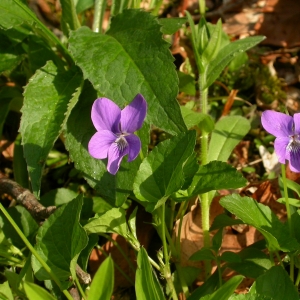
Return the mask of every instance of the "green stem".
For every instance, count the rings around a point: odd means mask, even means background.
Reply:
[[[93,24],[92,28],[94,32],[100,32],[102,31],[102,27],[103,19],[106,7],[106,0],[95,0],[94,11],[94,17]]]
[[[283,183],[284,191],[285,202],[287,214],[288,224],[291,237],[292,236],[294,236],[292,224],[291,215],[290,209],[289,200],[287,189],[286,172],[285,168],[285,164],[281,164],[281,170]],[[293,283],[294,281],[294,257],[292,253],[290,253],[290,277],[292,281]]]
[[[218,256],[216,259],[216,261],[218,269],[219,284],[219,287],[223,286],[222,285],[222,272],[220,263],[219,258]]]
[[[163,252],[165,263],[164,271],[164,275],[165,277],[171,293],[173,300],[178,300],[178,297],[172,280],[172,276],[170,268],[169,260],[170,258],[168,253],[168,249],[166,239],[165,220],[165,203],[159,208],[161,223],[161,229],[163,248]]]
[[[282,267],[284,268],[284,266],[282,262],[281,258],[277,250],[276,252],[275,250],[275,254],[279,263],[281,266]]]
[[[291,236],[294,236],[293,231],[291,219],[291,215],[289,201],[287,189],[286,173],[285,166],[284,164],[281,164],[281,168],[282,176],[284,191],[285,202],[287,214],[288,224]]]
[[[297,288],[300,282],[300,270],[298,270],[298,273],[295,285]]]
[[[87,300],[87,296],[85,294],[77,277],[75,277],[75,280],[74,280],[78,290],[79,290],[80,296],[81,294],[82,299]]]
[[[45,270],[50,276],[64,294],[65,295],[67,299],[72,300],[74,300],[73,299],[69,292],[61,287],[61,284],[59,280],[48,265],[46,263],[39,255],[34,248],[30,243],[18,226],[3,206],[1,202],[0,204],[0,209],[3,213],[10,223],[14,228],[27,247],[31,252],[34,255]]]
[[[176,266],[176,268],[179,279],[182,289],[183,292],[186,298],[188,298],[190,294],[189,289],[184,276],[183,275],[182,268],[180,264],[181,263],[177,263]]]

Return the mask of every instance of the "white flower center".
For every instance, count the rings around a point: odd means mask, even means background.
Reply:
[[[127,133],[123,133],[119,135],[117,139],[116,139],[114,143],[116,143],[119,150],[121,153],[128,145],[128,143],[126,139],[125,140],[125,136],[130,135]]]
[[[289,136],[290,140],[288,145],[287,145],[286,149],[291,152],[298,152],[300,149],[300,141],[299,136],[300,135],[297,134]]]

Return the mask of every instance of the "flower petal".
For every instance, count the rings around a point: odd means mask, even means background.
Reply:
[[[295,113],[293,116],[294,123],[295,127],[295,132],[296,134],[300,134],[300,113]]]
[[[121,115],[121,110],[114,102],[107,98],[100,98],[96,100],[95,100],[92,107],[91,116],[92,121],[97,131],[104,130],[108,130],[118,134],[119,130],[119,126]]]
[[[141,94],[138,94],[129,105],[124,108],[121,113],[121,128],[122,132],[132,133],[140,129],[141,128],[146,115],[147,109],[147,104],[144,98]]]
[[[261,120],[262,121],[262,125],[266,131],[275,136],[276,137],[287,137],[292,134],[293,134],[292,128],[293,124],[293,119],[291,116],[281,113],[269,110],[268,110],[264,112],[263,112]]]
[[[119,149],[117,144],[115,143],[113,143],[110,147],[108,151],[108,163],[107,168],[108,172],[114,175],[116,174],[118,170],[123,157],[123,155],[124,157],[127,153],[128,155],[129,147],[127,147],[121,151]]]
[[[138,155],[141,149],[141,142],[139,137],[133,134],[131,134],[125,137],[127,141],[129,146],[128,161],[129,162],[133,161]]]
[[[298,173],[300,173],[300,148],[299,148],[295,150],[290,152],[290,161],[289,159],[290,164],[289,164],[291,171]]]
[[[287,137],[279,137],[275,139],[274,147],[275,151],[278,158],[278,161],[283,164],[285,164],[285,160],[288,159],[289,159],[289,155],[290,155],[289,151],[286,150],[286,148],[289,142],[289,138]]]
[[[91,156],[98,159],[104,159],[107,157],[109,148],[113,144],[117,137],[110,131],[106,130],[102,130],[95,133],[90,140],[88,146],[88,150]]]

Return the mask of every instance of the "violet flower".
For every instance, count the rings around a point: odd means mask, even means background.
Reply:
[[[285,164],[285,161],[288,160],[290,164],[291,171],[296,172],[300,172],[300,113],[296,113],[293,117],[285,114],[269,110],[262,113],[262,125],[265,130],[276,137],[274,145],[275,152],[277,156],[280,163]]]
[[[133,133],[142,127],[147,111],[147,103],[141,94],[138,94],[129,105],[122,110],[112,101],[107,98],[98,98],[93,104],[91,114],[92,121],[97,131],[89,141],[88,148],[90,155],[97,159],[104,159],[108,157],[108,163],[107,168],[108,172],[114,175],[116,174],[118,170],[123,157],[128,154],[128,162],[133,161],[138,155],[141,149],[141,142],[138,136],[134,135]]]

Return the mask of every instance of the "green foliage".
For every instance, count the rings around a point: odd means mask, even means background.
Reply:
[[[240,116],[228,116],[222,118],[215,124],[215,128],[212,133],[211,140],[209,145],[208,158],[209,161],[217,160],[222,161],[227,161],[234,148],[243,138],[247,134],[250,129],[250,125],[249,121],[245,118]]]
[[[220,200],[220,204],[229,211],[235,215],[240,219],[246,224],[253,226],[264,235],[268,244],[268,249],[271,251],[276,251],[280,250],[285,251],[291,251],[296,250],[299,246],[295,238],[291,237],[288,230],[287,226],[281,223],[275,214],[271,210],[269,207],[259,203],[253,199],[248,197],[242,197],[238,194],[234,194],[225,197]]]
[[[41,287],[33,283],[27,282],[24,283],[24,288],[26,292],[26,294],[29,300],[55,300],[55,298],[44,289]]]
[[[278,300],[282,299],[297,300],[299,299],[298,291],[296,289],[285,270],[280,266],[274,266],[264,274],[257,278],[256,285],[255,289],[257,294],[264,295],[270,297],[271,299]]]
[[[137,260],[138,268],[136,272],[136,276],[135,287],[137,300],[146,300],[150,299],[157,300],[161,300],[165,299],[161,288],[157,278],[153,271],[149,262],[148,257],[146,250],[142,247],[139,252]]]
[[[24,147],[24,155],[28,166],[28,170],[31,181],[32,188],[35,194],[39,197],[40,191],[40,185],[43,168],[48,154],[62,130],[62,125],[65,121],[65,115],[68,109],[69,102],[81,82],[81,76],[78,70],[63,71],[58,69],[52,62],[48,62],[45,67],[39,70],[31,79],[24,92],[24,105],[22,109],[22,117],[20,130],[22,134],[22,140]]]
[[[152,211],[164,203],[171,194],[179,190],[184,183],[184,177],[183,168],[185,163],[192,153],[195,145],[195,131],[189,131],[188,133],[182,134],[160,143],[143,161],[136,176],[134,183],[134,194],[146,208],[147,211]]]
[[[79,218],[82,205],[82,196],[78,196],[77,198],[65,205],[58,208],[38,230],[37,241],[35,248],[38,253],[49,266],[59,279],[62,285],[68,287],[72,283],[67,281],[71,274],[75,279],[75,267],[79,254],[86,246],[88,241],[86,232],[79,223]],[[41,280],[51,279],[34,256],[32,258],[32,264],[36,277]]]
[[[104,35],[92,32],[86,27],[81,28],[70,35],[69,48],[74,57],[76,63],[82,70],[85,78],[90,80],[96,90],[101,94],[116,102],[120,106],[127,104],[139,93],[143,95],[148,103],[147,122],[152,124],[173,134],[177,134],[186,128],[181,116],[179,106],[175,101],[178,91],[178,81],[168,43],[163,40],[160,28],[155,18],[146,12],[135,10],[126,10],[112,20],[109,31]]]
[[[88,299],[91,300],[110,300],[113,292],[114,278],[114,267],[112,257],[108,256],[101,265],[95,275],[91,284],[89,293],[88,294]]]

